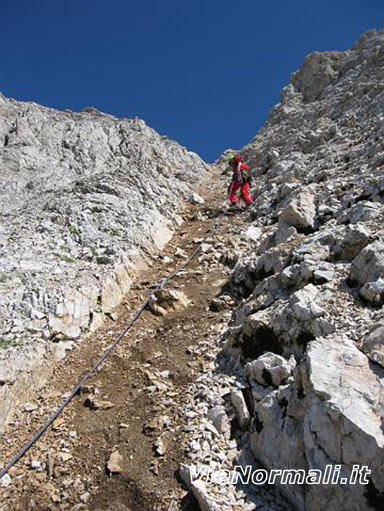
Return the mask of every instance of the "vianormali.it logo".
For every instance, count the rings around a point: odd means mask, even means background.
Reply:
[[[286,484],[327,485],[350,484],[348,485],[360,484],[365,485],[369,483],[368,477],[372,471],[366,466],[354,465],[351,472],[348,477],[343,476],[341,472],[341,465],[334,465],[330,464],[325,466],[325,470],[311,469],[307,471],[300,469],[273,469],[269,471],[262,469],[255,469],[251,466],[236,466],[231,470],[224,469],[220,470],[215,470],[211,467],[204,466],[200,467],[195,466],[191,467],[191,475],[192,481],[203,480],[208,484],[236,484],[240,483],[245,484],[261,485],[270,484]]]

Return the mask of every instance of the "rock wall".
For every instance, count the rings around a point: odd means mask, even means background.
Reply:
[[[250,445],[256,459],[268,469],[315,469],[324,472],[327,464],[339,465],[342,477],[349,477],[355,465],[366,466],[370,469],[369,484],[281,485],[281,489],[298,510],[380,510],[384,504],[384,311],[384,230],[384,31],[371,31],[363,36],[350,51],[314,53],[305,60],[303,68],[292,75],[291,83],[283,89],[280,102],[274,108],[268,121],[258,134],[241,152],[256,171],[255,201],[250,213],[254,235],[252,253],[240,258],[233,271],[230,285],[239,302],[226,336],[226,345],[221,356],[228,371],[237,373],[246,383],[245,393],[252,396],[250,435]]]
[[[119,303],[128,290],[137,271],[148,263],[152,254],[164,246],[181,220],[177,210],[181,203],[207,173],[207,167],[199,157],[151,129],[141,119],[121,120],[88,107],[81,113],[55,111],[32,103],[21,103],[0,95],[0,170],[2,177],[0,189],[0,425],[9,419],[15,406],[27,398],[30,391],[44,381],[51,368],[50,359],[61,358],[85,332],[96,330]]]

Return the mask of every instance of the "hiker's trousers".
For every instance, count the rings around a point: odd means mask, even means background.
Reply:
[[[253,200],[250,194],[250,185],[248,181],[241,183],[233,180],[230,186],[229,191],[229,201],[233,204],[238,204],[238,198],[236,193],[240,188],[240,193],[244,202],[248,207],[253,201]]]

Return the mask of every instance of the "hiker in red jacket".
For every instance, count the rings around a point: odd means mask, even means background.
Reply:
[[[229,166],[233,173],[232,181],[229,188],[229,200],[232,205],[236,205],[238,202],[237,192],[240,188],[240,193],[244,202],[248,207],[253,201],[253,200],[250,194],[250,185],[251,179],[249,166],[243,162],[243,158],[239,155],[233,155],[228,158]]]

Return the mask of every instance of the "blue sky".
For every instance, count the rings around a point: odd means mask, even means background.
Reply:
[[[0,90],[6,95],[22,100],[29,100],[60,109],[68,108],[77,111],[89,105],[120,117],[140,117],[162,134],[167,135],[199,154],[207,161],[213,161],[228,147],[238,148],[247,143],[264,123],[272,106],[279,101],[279,92],[288,81],[291,73],[301,66],[305,56],[312,51],[348,49],[362,33],[369,29],[384,27],[384,0],[262,0],[102,0],[67,0],[62,2],[49,0],[0,1],[0,39],[1,55]]]

